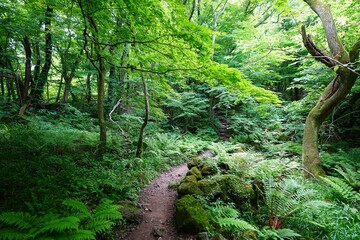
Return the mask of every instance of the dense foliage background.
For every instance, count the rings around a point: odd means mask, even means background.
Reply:
[[[322,166],[328,176],[315,179],[305,179],[301,174],[302,141],[305,119],[340,67],[329,68],[310,55],[303,45],[300,26],[304,25],[314,41],[322,49],[328,49],[324,29],[319,18],[304,1],[232,0],[141,0],[106,0],[22,1],[2,0],[0,7],[0,239],[37,239],[42,237],[76,239],[115,238],[121,236],[121,231],[128,223],[118,211],[120,207],[135,202],[140,189],[158,174],[174,165],[189,161],[205,150],[215,151],[218,161],[225,162],[248,182],[259,181],[276,186],[280,192],[292,184],[293,188],[310,190],[304,199],[322,201],[314,212],[299,211],[278,213],[277,217],[286,219],[283,229],[289,229],[308,239],[358,239],[360,230],[360,172],[359,83],[355,82],[349,94],[334,108],[321,126],[318,139]],[[360,1],[335,0],[329,1],[339,37],[348,52],[359,41]],[[258,212],[242,212],[231,204],[233,219],[243,219],[257,227],[257,239],[284,239],[277,229],[268,227],[267,216],[274,214],[270,206],[265,203]],[[233,225],[221,225],[217,231],[236,239],[242,239],[244,230]],[[359,74],[358,59],[341,68],[347,68]],[[207,207],[219,214],[223,203]],[[245,153],[240,158],[230,155],[238,150]],[[310,208],[305,203],[295,207]]]

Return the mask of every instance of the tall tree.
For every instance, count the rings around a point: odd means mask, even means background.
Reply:
[[[302,35],[304,44],[308,51],[317,60],[329,67],[334,69],[336,75],[328,85],[315,106],[308,115],[305,124],[303,143],[302,163],[305,175],[309,175],[316,176],[325,174],[320,161],[318,145],[318,136],[319,128],[337,104],[347,96],[359,75],[359,70],[356,70],[357,61],[359,57],[360,43],[360,39],[353,45],[350,51],[346,50],[338,35],[334,20],[329,5],[320,0],[304,0],[310,7],[320,18],[326,35],[326,39],[330,50],[330,53],[320,49],[306,33],[304,25],[302,28]]]
[[[52,42],[51,21],[53,13],[53,8],[48,5],[46,8],[44,24],[45,26],[45,61],[40,73],[38,76],[34,78],[34,83],[32,86],[31,95],[32,99],[36,102],[42,101],[43,97],[42,96],[44,92],[44,88],[47,82],[48,76],[52,62],[52,55],[53,49]]]

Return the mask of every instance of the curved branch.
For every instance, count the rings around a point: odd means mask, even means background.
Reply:
[[[323,26],[325,30],[327,42],[333,56],[338,60],[344,63],[349,61],[349,56],[342,43],[338,36],[335,24],[330,10],[330,6],[329,5],[324,3],[320,0],[304,0],[319,17],[321,19]]]
[[[324,51],[323,51],[318,47],[315,44],[312,40],[310,36],[306,34],[306,30],[304,24],[302,27],[302,36],[303,42],[305,46],[311,55],[315,57],[315,59],[323,63],[327,66],[331,68],[336,66],[337,64],[337,62],[330,56]]]
[[[360,51],[360,38],[353,46],[349,54],[350,56],[350,61],[354,63],[355,62],[359,59]]]

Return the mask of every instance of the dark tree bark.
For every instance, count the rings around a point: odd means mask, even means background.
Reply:
[[[149,117],[150,108],[149,101],[148,92],[148,88],[146,80],[143,75],[141,77],[143,85],[143,89],[145,105],[145,117],[142,125],[140,129],[139,136],[138,140],[136,153],[136,157],[141,157],[141,155],[143,151],[143,139],[144,131],[148,123]]]
[[[106,125],[104,105],[105,86],[106,72],[105,61],[104,57],[101,52],[102,52],[102,48],[101,44],[99,40],[99,30],[97,25],[96,20],[91,13],[85,11],[82,0],[79,0],[79,5],[83,15],[84,19],[89,25],[92,30],[92,34],[91,38],[90,38],[92,42],[94,47],[94,51],[96,58],[94,59],[86,49],[86,45],[88,37],[89,36],[87,32],[86,25],[84,31],[85,44],[84,49],[86,53],[88,59],[92,64],[98,72],[97,85],[97,94],[98,92],[97,101],[97,105],[98,117],[100,129],[100,138],[99,151],[101,155],[106,149],[106,137],[107,139],[106,130]]]
[[[326,88],[315,106],[310,112],[306,119],[304,131],[303,143],[302,164],[305,176],[317,176],[325,174],[320,161],[318,145],[318,135],[319,129],[324,121],[329,115],[336,105],[344,99],[350,91],[359,75],[355,70],[355,62],[359,56],[360,42],[356,43],[351,51],[347,52],[343,46],[338,36],[329,5],[326,4],[319,0],[304,0],[320,18],[324,27],[329,48],[332,53],[327,53],[316,46],[312,41],[309,35],[308,36],[303,25],[302,32],[303,42],[309,53],[322,63],[331,68],[337,68],[336,75]]]
[[[91,91],[91,74],[89,73],[87,74],[86,83],[86,97],[87,103],[90,103],[92,98]]]
[[[45,86],[47,82],[48,76],[52,61],[52,44],[51,23],[51,19],[53,11],[52,7],[47,6],[45,17],[45,61],[40,73],[38,77],[34,79],[34,85],[31,92],[32,99],[37,103],[43,100],[43,95]]]
[[[19,85],[22,87],[19,90],[19,95],[20,105],[28,104],[27,103],[27,102],[29,86],[32,80],[31,75],[31,57],[32,59],[31,45],[28,36],[25,36],[23,40],[23,44],[25,52],[25,59],[26,57],[25,64],[25,78],[23,84]]]

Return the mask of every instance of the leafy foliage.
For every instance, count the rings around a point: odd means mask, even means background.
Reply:
[[[71,212],[64,216],[53,214],[47,214],[41,217],[33,216],[28,213],[20,212],[12,212],[2,213],[0,216],[0,223],[4,224],[4,228],[0,232],[0,239],[46,239],[50,238],[63,239],[95,239],[96,234],[105,232],[111,229],[116,222],[122,219],[122,215],[117,210],[116,206],[112,204],[110,200],[105,200],[96,207],[92,213],[87,209],[86,205],[81,202],[74,199],[68,199],[63,202],[64,205],[71,208]]]

